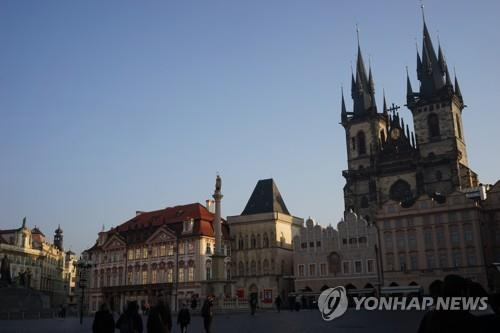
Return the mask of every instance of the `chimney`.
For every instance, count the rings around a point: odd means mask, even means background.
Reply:
[[[215,213],[214,206],[215,201],[211,199],[207,199],[206,202],[206,207],[209,212],[214,213]]]

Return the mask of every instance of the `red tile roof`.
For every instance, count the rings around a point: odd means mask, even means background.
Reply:
[[[134,217],[120,225],[106,232],[110,235],[117,233],[121,235],[128,244],[143,241],[132,237],[127,239],[126,235],[130,232],[143,231],[147,234],[152,234],[159,226],[166,225],[171,229],[180,233],[182,230],[182,222],[192,218],[194,220],[193,232],[186,236],[201,235],[210,237],[214,237],[214,230],[212,225],[215,215],[208,210],[205,206],[199,203],[194,203],[190,204],[176,206],[154,211],[146,212],[141,212]],[[227,224],[223,219],[222,231],[224,239],[229,239],[229,229]],[[100,247],[97,243],[86,251],[92,251]]]

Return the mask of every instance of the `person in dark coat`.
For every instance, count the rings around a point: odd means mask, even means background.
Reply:
[[[103,303],[100,307],[99,311],[96,312],[95,315],[92,327],[92,333],[113,333],[115,330],[115,322],[113,316],[109,310],[107,304]]]
[[[162,296],[159,296],[157,303],[149,312],[147,324],[147,329],[148,333],[167,333],[171,332],[172,326],[171,310],[167,303],[164,300]]]
[[[121,315],[116,324],[116,328],[120,330],[120,333],[143,333],[143,324],[142,317],[138,314],[139,307],[136,301],[128,302],[127,308],[123,314]]]
[[[279,313],[281,309],[281,298],[279,294],[275,299],[275,302],[276,308],[278,312]]]
[[[187,332],[187,328],[190,323],[191,318],[189,309],[187,307],[185,304],[182,304],[182,307],[178,315],[177,319],[177,323],[180,325],[181,333],[185,333]]]
[[[254,294],[252,294],[250,298],[250,302],[251,314],[252,316],[255,315],[256,310],[257,306],[257,296]]]
[[[204,328],[206,333],[210,333],[211,331],[211,326],[213,318],[213,300],[211,296],[208,296],[204,303],[202,307],[201,314],[203,318],[204,324]]]

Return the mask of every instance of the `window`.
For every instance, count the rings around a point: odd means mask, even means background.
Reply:
[[[178,251],[180,255],[184,255],[185,253],[185,244],[186,246],[185,242],[180,242],[178,246]],[[209,246],[208,243],[207,246]]]
[[[140,259],[141,257],[141,249],[139,248],[138,247],[135,251],[135,259]]]
[[[316,247],[321,247],[321,241],[316,241]]]
[[[194,281],[194,268],[193,266],[189,266],[188,269],[188,281]]]
[[[308,248],[307,247],[307,242],[302,242],[301,244],[301,248],[304,249]]]
[[[165,244],[162,244],[160,247],[160,256],[162,257],[166,255],[166,248]]]
[[[251,248],[254,249],[256,248],[256,239],[254,235],[252,233],[251,238]]]
[[[388,220],[384,220],[384,228],[388,229],[391,228],[391,222]]]
[[[473,266],[477,265],[476,256],[474,252],[474,251],[469,251],[467,254],[467,261],[468,265]]]
[[[243,262],[240,261],[238,265],[238,272],[239,276],[244,276],[244,266]]]
[[[350,262],[348,261],[344,261],[342,265],[343,273],[345,275],[350,274]]]
[[[128,260],[133,260],[134,258],[134,251],[131,249],[129,249],[128,252]]]
[[[264,233],[263,238],[263,246],[264,248],[268,248],[269,246],[269,239],[267,233]]]
[[[439,119],[436,113],[430,113],[427,119],[428,124],[429,136],[431,138],[439,137],[440,136],[440,132]]]
[[[151,283],[153,284],[157,283],[157,271],[158,270],[154,269],[152,271],[151,279]]]
[[[465,226],[464,227],[464,239],[466,243],[472,243],[473,241],[473,232],[472,227],[471,225],[467,225]]]
[[[189,254],[193,254],[194,252],[194,243],[193,241],[189,241],[188,244],[188,252]]]
[[[442,268],[444,268],[448,267],[448,258],[447,253],[443,252],[442,252],[440,253],[439,254],[439,266]]]
[[[148,282],[148,274],[147,270],[143,270],[142,273],[142,284],[147,284]]]
[[[173,243],[169,243],[167,249],[167,255],[169,256],[173,256],[173,253],[174,247]]]
[[[356,149],[356,141],[355,137],[353,137],[351,138],[352,150],[355,151]]]
[[[132,284],[132,273],[133,275],[132,271],[128,271],[127,274],[127,284],[130,285]]]
[[[388,271],[392,271],[394,268],[394,255],[392,254],[386,254],[386,268]]]
[[[417,270],[418,268],[418,257],[415,255],[410,255],[410,269],[413,270]]]
[[[300,277],[304,277],[305,273],[304,270],[304,265],[300,264],[299,266],[298,264],[298,269],[299,275]],[[266,262],[265,260],[264,262]]]
[[[354,261],[354,272],[357,274],[361,274],[362,272],[362,261],[358,260]]]
[[[158,255],[158,248],[157,246],[153,246],[152,249],[152,257],[157,257]]]
[[[450,239],[452,246],[458,246],[460,243],[460,239],[459,234],[458,227],[454,226],[452,227],[450,227]]]
[[[438,246],[442,248],[446,247],[446,242],[444,234],[444,231],[442,227],[438,227],[440,228],[436,228],[436,238]]]
[[[453,257],[453,266],[456,267],[460,267],[462,264],[462,259],[461,254],[459,250],[455,250],[452,255]]]
[[[179,267],[179,268],[178,276],[179,282],[183,282],[185,279],[185,274],[184,276],[185,271],[184,267]]]
[[[424,239],[426,248],[433,248],[433,239],[432,230],[430,229],[425,229],[424,232]]]
[[[312,240],[310,243],[309,241],[309,246],[310,248],[314,248],[314,243]]]
[[[366,148],[365,135],[363,131],[359,131],[357,135],[358,149],[358,154],[361,155],[366,154]]]
[[[409,249],[410,251],[414,251],[417,249],[417,245],[416,234],[414,231],[410,231],[408,234],[408,241]]]
[[[211,254],[212,252],[211,248],[211,244],[207,242],[206,247],[206,254]]]
[[[314,264],[309,264],[309,276],[315,276],[316,274],[316,265]]]
[[[385,233],[384,236],[384,240],[385,246],[387,251],[392,251],[393,249],[393,243],[392,234],[390,233]]]
[[[435,267],[435,258],[434,254],[427,254],[426,258],[427,260],[427,268],[430,269],[434,269]]]
[[[457,213],[455,212],[449,212],[448,215],[448,222],[456,222],[457,220]]]
[[[149,248],[145,247],[143,249],[143,259],[147,259],[148,257],[148,249]]]
[[[444,220],[443,215],[438,213],[438,215],[437,213],[434,217],[435,224],[439,224],[444,222]]]
[[[255,261],[253,260],[251,262],[250,269],[250,273],[253,277],[254,276],[257,274],[257,266]]]
[[[326,274],[326,265],[325,263],[321,263],[320,266],[320,274],[321,276],[325,276]]]
[[[373,259],[368,259],[367,262],[367,273],[374,273],[375,269],[375,260]]]
[[[397,244],[398,250],[402,251],[406,249],[406,244],[404,234],[400,232],[397,236]]]
[[[400,269],[402,272],[406,271],[407,266],[406,265],[406,255],[404,254],[400,254],[399,257],[399,261]]]

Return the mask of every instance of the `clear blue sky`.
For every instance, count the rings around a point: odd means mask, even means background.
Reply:
[[[211,195],[217,170],[223,176],[223,215],[236,215],[242,211],[258,179],[274,177],[290,211],[300,217],[314,216],[322,225],[335,224],[343,214],[342,171],[346,167],[345,136],[340,124],[340,84],[346,85],[349,109],[350,62],[356,59],[355,23],[359,25],[365,61],[371,57],[380,107],[383,87],[390,102],[402,105],[405,101],[405,65],[409,65],[413,86],[417,88],[415,39],[421,45],[422,23],[418,1],[44,1],[0,1],[0,229],[20,226],[22,217],[27,216],[29,226],[38,225],[50,237],[59,223],[65,231],[65,247],[78,251],[93,244],[102,225],[115,226],[134,215],[135,210],[152,210],[183,203],[202,202]],[[435,44],[438,32],[450,67],[455,66],[467,108],[463,115],[470,163],[485,184],[497,181],[500,162],[498,147],[500,56],[500,1],[426,1],[426,18]]]

